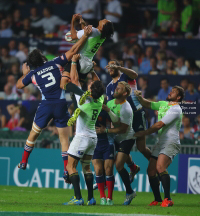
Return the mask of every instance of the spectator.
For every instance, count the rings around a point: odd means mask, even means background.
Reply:
[[[156,54],[157,60],[157,68],[162,72],[166,72],[166,55],[165,51],[160,51]]]
[[[174,59],[172,58],[168,58],[167,63],[166,73],[169,75],[177,75],[177,72],[175,71],[174,64]]]
[[[130,45],[124,45],[123,48],[122,59],[124,60],[130,58],[134,59],[135,62],[135,56],[134,55],[130,53],[129,46]]]
[[[135,71],[138,71],[138,67],[136,66],[134,66],[134,60],[131,58],[127,58],[125,61],[125,67],[129,69],[131,69]]]
[[[42,18],[38,15],[38,12],[37,7],[33,6],[32,8],[31,6],[30,12],[31,16],[30,17],[31,23],[33,23],[38,21]]]
[[[22,21],[21,14],[20,10],[18,9],[16,9],[13,14],[13,31],[15,35],[18,35],[22,24],[21,21]]]
[[[151,47],[147,47],[146,50],[145,54],[147,55],[143,58],[142,64],[141,62],[140,66],[140,70],[142,73],[143,74],[148,74],[150,70],[152,70],[150,63],[150,58],[152,57],[153,53],[153,48]]]
[[[167,57],[168,58],[172,58],[176,59],[177,57],[172,51],[167,49],[167,42],[168,44],[167,40],[163,39],[161,39],[160,42],[159,46],[160,44],[160,49],[157,50],[156,54],[161,51],[165,52]]]
[[[133,45],[133,49],[132,47],[129,52],[131,54],[129,54],[131,58],[133,58],[135,62],[135,66],[138,66],[142,63],[143,59],[143,52],[141,46],[137,43]]]
[[[181,86],[184,90],[185,91],[188,89],[189,81],[187,78],[183,78],[180,83]]]
[[[186,60],[185,65],[187,66],[189,73],[189,75],[199,75],[200,73],[200,69],[197,65],[195,61],[196,60],[191,59],[190,60]]]
[[[35,91],[34,86],[33,84],[29,85],[24,88],[24,93],[22,95],[22,100],[26,100],[35,101],[36,99],[37,98],[33,95]]]
[[[8,27],[9,28],[12,30],[14,26],[13,19],[13,18],[12,14],[8,14],[6,17],[6,19]]]
[[[174,0],[159,0],[157,5],[158,13],[157,25],[161,27],[161,31],[165,31],[166,33],[168,25],[171,19],[173,14],[175,14],[176,10],[176,5]]]
[[[42,19],[38,21],[33,23],[32,21],[31,26],[36,27],[43,27],[45,34],[50,33],[54,33],[56,31],[56,27],[60,25],[66,25],[67,23],[68,22],[64,21],[57,16],[53,15],[52,14],[52,9],[49,7],[45,7],[43,10],[44,19],[43,17]]]
[[[11,65],[14,63],[18,63],[18,59],[16,57],[12,56],[9,55],[9,48],[6,46],[4,46],[1,51],[1,55],[2,55],[1,59],[4,67],[6,69],[4,70],[10,69]]]
[[[153,17],[151,12],[149,10],[145,10],[144,13],[144,19],[142,27],[143,29],[147,30],[147,36],[151,36],[152,35],[154,30],[156,26],[156,21]]]
[[[180,26],[180,21],[179,20],[175,20],[172,24],[172,26],[169,30],[169,36],[171,36],[173,38],[182,38],[183,37]]]
[[[15,76],[11,74],[11,76],[10,74],[7,78],[7,83],[9,83],[11,85],[12,89],[12,93],[15,93],[13,94],[17,93],[18,89],[16,87],[16,83],[17,81]]]
[[[169,84],[169,82],[167,78],[162,78],[160,84],[161,84],[161,88],[158,93],[157,99],[158,101],[162,100],[166,100],[166,99],[168,95],[172,89],[172,88]]]
[[[115,42],[119,41],[118,40],[118,35],[120,19],[122,15],[122,9],[119,1],[117,0],[107,0],[107,6],[105,10],[104,9],[104,14],[106,19],[111,21],[113,23],[115,32],[114,31],[113,40]]]
[[[196,118],[196,123],[193,128],[194,130],[194,132],[200,132],[200,116],[199,114]]]
[[[191,1],[189,0],[183,0],[183,2],[185,6],[185,7],[181,14],[181,23],[182,21],[181,27],[181,31],[185,33],[193,31],[192,30],[192,8]]]
[[[25,18],[23,21],[23,26],[22,24],[21,28],[19,32],[19,36],[22,37],[32,37],[34,32],[30,25],[30,19],[29,18]]]
[[[199,94],[195,89],[194,84],[195,83],[191,82],[188,84],[188,88],[186,92],[185,93],[185,100],[191,102],[196,102],[198,103],[199,98],[200,100]]]
[[[12,85],[9,83],[7,83],[4,87],[4,99],[7,100],[17,100],[18,99],[18,95],[16,93],[12,93]]]
[[[176,61],[177,63],[177,67],[175,69],[178,75],[187,75],[188,74],[188,70],[187,66],[184,65],[184,58],[183,57],[179,57],[179,59],[178,57]]]
[[[79,0],[76,5],[75,12],[77,14],[81,14],[84,20],[88,24],[95,26],[97,26],[98,20],[102,19],[101,18],[101,7],[99,0]]]
[[[145,98],[149,99],[153,96],[152,95],[150,88],[148,86],[148,78],[144,76],[140,76],[142,77],[139,77],[138,81],[139,87],[142,92],[142,96]]]
[[[20,72],[19,64],[17,63],[13,64],[12,63],[11,70],[11,74],[14,75],[16,81],[17,80],[20,78],[21,75]]]
[[[17,52],[16,48],[16,44],[15,40],[11,40],[8,45],[9,47],[9,55],[14,56],[15,56]]]
[[[2,111],[0,107],[0,129],[4,128],[6,125],[6,116],[2,114]]]
[[[22,66],[22,64],[26,61],[27,57],[26,53],[25,52],[25,48],[27,47],[25,43],[24,42],[20,42],[18,46],[18,50],[19,50],[16,54],[15,56],[17,57],[19,61],[21,66]]]
[[[1,25],[0,36],[2,38],[8,38],[12,37],[13,32],[12,31],[8,26],[7,23],[6,19],[2,19],[1,21]]]
[[[116,51],[115,50],[111,50],[109,53],[109,59],[110,61],[114,59],[118,59],[118,55]]]
[[[103,55],[104,53],[103,54],[104,51],[102,46],[101,45],[95,56],[95,60],[96,60],[100,63],[98,64],[101,69],[104,70],[105,70],[106,65],[107,67],[108,61]]]
[[[183,125],[180,131],[180,139],[193,139],[194,137],[194,130],[191,126],[190,122],[190,118],[188,116],[184,116],[182,120]]]
[[[157,58],[155,57],[151,57],[150,62],[151,70],[149,72],[150,75],[156,75],[160,73],[160,71],[157,67]]]

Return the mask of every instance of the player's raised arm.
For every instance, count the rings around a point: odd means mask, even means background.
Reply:
[[[91,34],[92,30],[92,26],[90,25],[91,26],[86,26],[84,29],[84,33],[83,35],[78,42],[75,43],[70,50],[65,53],[67,59],[70,60],[71,60],[72,56],[78,53],[83,44],[85,43],[89,35]]]
[[[79,86],[80,86],[79,77],[77,70],[77,62],[80,58],[80,54],[77,54],[72,57],[71,69],[70,74],[71,82],[76,85]]]
[[[146,99],[142,97],[142,92],[138,90],[135,90],[134,92],[142,106],[146,108],[151,109],[151,102]]]
[[[71,36],[72,40],[78,39],[76,29],[75,30],[76,23],[79,19],[80,21],[82,17],[80,14],[74,14],[71,21]]]
[[[22,71],[23,75],[17,82],[16,87],[17,89],[21,89],[28,85],[28,84],[32,82],[31,77],[32,76],[28,76],[29,71],[30,73],[30,67],[26,64],[28,63],[24,63],[22,67]]]

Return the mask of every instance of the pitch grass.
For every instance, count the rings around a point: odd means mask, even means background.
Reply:
[[[0,186],[0,215],[7,215],[17,216],[25,215],[21,212],[46,212],[69,213],[97,213],[104,214],[108,213],[117,214],[144,214],[167,215],[186,215],[195,216],[200,215],[200,195],[184,194],[172,194],[172,198],[176,204],[172,207],[164,208],[158,206],[151,207],[147,205],[154,199],[152,193],[138,192],[136,197],[129,206],[123,206],[125,192],[120,192],[114,191],[114,206],[100,206],[99,192],[95,190],[94,195],[97,202],[97,206],[66,206],[62,205],[63,202],[67,202],[73,195],[73,190],[62,189],[42,188],[37,188],[9,186]],[[82,194],[86,204],[87,196],[87,191],[82,189]],[[42,214],[37,214],[35,213],[31,214],[27,214],[28,215],[34,215],[39,216]],[[8,212],[16,212],[12,214]]]

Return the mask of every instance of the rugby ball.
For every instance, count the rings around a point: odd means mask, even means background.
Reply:
[[[79,40],[78,39],[72,40],[71,35],[71,31],[68,31],[65,36],[65,40],[70,43],[75,43]]]

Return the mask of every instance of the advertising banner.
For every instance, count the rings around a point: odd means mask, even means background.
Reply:
[[[40,149],[38,148],[34,149],[29,158],[28,165],[26,170],[19,170],[17,166],[21,159],[22,158],[23,148],[16,148],[0,147],[0,168],[1,172],[0,185],[12,185],[24,187],[57,188],[72,188],[72,185],[66,184],[62,178],[63,172],[63,164],[61,156],[61,153],[59,149]],[[132,157],[136,164],[140,166],[141,170],[135,177],[135,179],[132,184],[132,188],[137,191],[142,192],[150,192],[150,187],[148,177],[146,172],[148,164],[148,162],[141,153],[137,152],[131,152]],[[177,192],[178,172],[178,157],[176,157],[171,165],[168,170],[170,174],[171,180],[171,192],[175,193]],[[119,175],[114,168],[115,182],[115,190],[124,191],[124,186]],[[84,177],[80,163],[79,163],[77,168],[80,176],[81,189],[86,189],[86,185],[84,179]],[[92,171],[94,170],[91,164]],[[126,167],[128,171],[129,173],[129,168]]]

